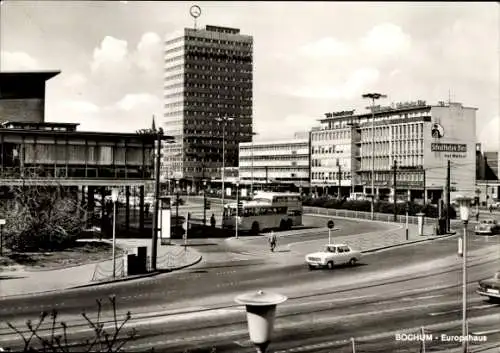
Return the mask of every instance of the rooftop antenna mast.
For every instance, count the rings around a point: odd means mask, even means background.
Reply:
[[[190,14],[192,18],[193,16],[194,22],[194,29],[197,30],[197,18],[200,17],[201,13],[201,9],[198,5],[194,5],[190,7]]]

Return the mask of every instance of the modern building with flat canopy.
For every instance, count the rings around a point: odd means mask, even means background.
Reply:
[[[0,72],[0,185],[4,188],[16,185],[51,185],[64,187],[82,198],[87,197],[87,205],[93,210],[95,192],[101,193],[101,200],[109,193],[108,188],[115,187],[123,188],[126,199],[126,226],[129,226],[130,203],[131,187],[139,197],[140,228],[144,228],[144,187],[154,181],[154,146],[158,135],[153,133],[148,134],[77,131],[78,123],[57,123],[45,122],[45,81],[59,74],[60,70],[47,72]],[[161,139],[169,139],[165,135]]]

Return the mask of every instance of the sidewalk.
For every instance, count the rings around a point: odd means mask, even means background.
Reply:
[[[57,270],[33,271],[26,270],[26,268],[13,271],[0,271],[0,298],[8,296],[32,294],[44,292],[56,291],[100,283],[112,280],[112,274],[113,262],[111,259],[102,262],[71,267]],[[161,271],[170,271],[186,267],[192,265],[201,261],[201,255],[196,250],[176,245],[161,245],[159,242],[158,247],[157,268]],[[117,239],[117,246],[122,248],[130,253],[135,248],[139,246],[148,246],[148,256],[150,256],[151,248],[151,241],[147,239]],[[116,276],[120,280],[124,280],[124,262],[123,257],[116,257]]]
[[[417,243],[424,241],[428,241],[451,236],[449,235],[439,236],[431,235],[431,228],[424,229],[425,235],[421,236],[417,234],[418,229],[416,225],[408,225],[409,232],[407,241],[404,226],[395,224],[394,230],[383,230],[360,234],[338,236],[332,231],[332,242],[339,243],[344,243],[356,249],[366,253]],[[272,260],[279,259],[288,262],[293,258],[297,258],[303,261],[303,256],[308,253],[317,251],[323,247],[327,241],[328,237],[328,228],[317,228],[316,233],[326,234],[324,239],[306,240],[307,232],[302,237],[302,241],[296,241],[289,243],[282,240],[278,240],[278,245]],[[263,236],[257,237],[249,237],[231,238],[227,239],[228,246],[235,250],[256,256],[263,256],[268,257],[269,248],[267,237]],[[287,236],[294,233],[289,232]]]

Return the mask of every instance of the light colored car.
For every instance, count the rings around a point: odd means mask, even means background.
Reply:
[[[482,296],[488,297],[492,301],[500,301],[500,272],[496,272],[493,277],[479,281],[479,286],[477,290],[477,293]]]
[[[500,233],[500,226],[495,219],[485,219],[485,220],[481,220],[480,223],[475,226],[475,234],[488,234],[493,235],[499,233]]]
[[[354,265],[361,259],[362,255],[360,251],[352,249],[351,247],[345,244],[329,244],[325,246],[323,251],[313,253],[306,255],[305,259],[310,269],[321,267],[327,267],[331,269],[337,265],[341,265],[345,264]]]

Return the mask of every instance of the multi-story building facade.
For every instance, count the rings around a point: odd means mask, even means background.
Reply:
[[[476,149],[476,195],[479,199],[481,205],[489,206],[492,203],[499,199],[500,191],[500,185],[498,165],[498,152],[491,152],[482,151],[480,142],[478,143]]]
[[[9,188],[14,185],[31,186],[59,186],[71,191],[82,200],[86,198],[87,209],[91,215],[94,210],[94,195],[100,194],[102,200],[112,187],[124,189],[126,197],[125,222],[128,229],[130,225],[130,197],[132,193],[139,194],[140,210],[139,227],[144,230],[144,191],[146,186],[154,181],[154,161],[153,157],[155,142],[158,137],[154,134],[122,133],[78,131],[76,123],[53,123],[45,121],[45,91],[46,81],[58,75],[61,71],[41,71],[39,72],[0,72],[0,198],[8,194]],[[101,208],[103,222],[105,208]],[[167,141],[172,137],[164,136]]]
[[[279,184],[291,186],[300,189],[305,188],[309,186],[309,138],[261,142],[241,143],[239,147],[239,178],[241,184],[250,185],[259,188],[272,184]]]
[[[220,178],[223,164],[227,167],[236,167],[238,163],[238,143],[251,141],[252,134],[253,70],[253,36],[240,34],[240,29],[212,26],[207,26],[203,29],[185,29],[182,35],[166,39],[165,46],[164,103],[165,113],[160,125],[167,134],[175,137],[175,143],[167,145],[164,150],[162,171],[166,178],[183,179],[191,184],[204,178]]]
[[[322,187],[327,192],[337,189],[339,184],[347,190],[363,192],[371,194],[372,168],[374,173],[374,194],[379,197],[385,197],[393,192],[395,174],[397,193],[413,199],[417,198],[425,200],[429,198],[435,201],[442,197],[446,183],[448,159],[451,164],[451,191],[455,190],[472,196],[474,192],[476,161],[476,143],[475,132],[476,108],[465,107],[458,103],[429,105],[422,101],[410,103],[401,103],[387,107],[378,107],[372,112],[355,115],[353,110],[326,114],[326,118],[321,120],[320,129],[311,132],[311,186]],[[398,165],[394,174],[393,166]]]

